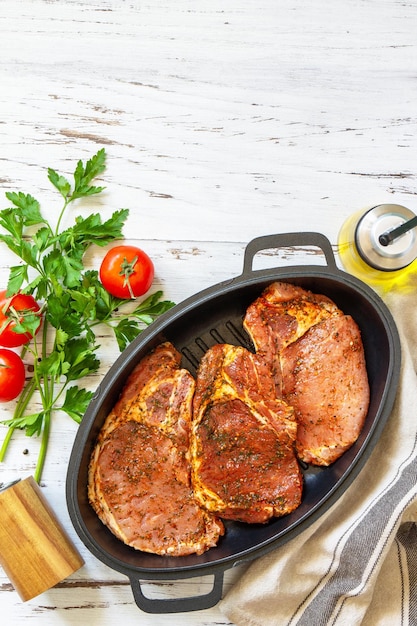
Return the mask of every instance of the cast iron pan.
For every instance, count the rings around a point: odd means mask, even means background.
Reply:
[[[68,467],[66,490],[69,513],[77,533],[91,553],[111,568],[126,575],[130,581],[135,601],[142,610],[152,613],[164,613],[200,610],[215,605],[221,598],[224,571],[240,563],[254,559],[282,545],[305,529],[337,501],[361,470],[380,436],[392,408],[398,383],[401,357],[398,333],[390,313],[378,295],[364,283],[337,268],[330,242],[320,233],[288,233],[255,238],[245,249],[243,271],[240,276],[220,283],[197,294],[168,311],[148,328],[123,352],[104,378],[86,412],[76,436]],[[180,557],[163,557],[134,550],[117,539],[100,521],[88,503],[87,494],[87,476],[90,454],[101,426],[117,399],[129,374],[141,358],[162,341],[170,340],[183,355],[183,365],[194,374],[200,358],[208,347],[222,341],[253,349],[242,327],[242,320],[248,305],[271,283],[276,280],[290,282],[328,296],[346,313],[352,315],[361,329],[371,391],[370,406],[365,425],[357,442],[338,460],[328,468],[303,467],[305,485],[301,506],[290,515],[275,519],[265,525],[251,525],[226,521],[226,533],[217,546],[203,554]],[[324,253],[326,265],[307,265],[258,270],[253,270],[253,260],[258,251],[289,246],[316,246]],[[141,590],[141,580],[178,580],[207,574],[214,575],[213,587],[209,593],[200,596],[175,599],[155,599],[146,597]]]

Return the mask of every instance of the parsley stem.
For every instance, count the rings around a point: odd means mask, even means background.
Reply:
[[[24,388],[17,402],[14,412],[14,419],[19,419],[24,413],[36,389],[37,385],[35,377],[33,377],[30,381]],[[0,450],[0,462],[3,462],[5,456],[12,436],[15,429],[13,426],[10,426]]]
[[[50,430],[51,415],[51,411],[47,410],[44,415],[42,435],[41,444],[38,456],[37,463],[34,474],[34,480],[39,484],[42,474],[44,465],[48,446]]]
[[[65,201],[60,213],[58,219],[55,231],[55,237],[57,237],[59,233],[60,229],[60,224],[62,220],[63,216],[68,205],[71,200],[69,199],[65,199]]]
[[[10,426],[7,431],[6,436],[3,442],[2,446],[0,450],[0,462],[3,462],[10,442],[14,431],[15,429],[14,427]]]

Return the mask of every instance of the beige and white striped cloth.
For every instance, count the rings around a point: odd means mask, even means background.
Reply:
[[[279,548],[251,564],[220,604],[221,611],[237,626],[417,626],[417,310],[415,294],[391,293],[384,298],[395,319],[401,337],[402,361],[399,387],[393,409],[380,439],[362,470],[339,501],[305,531]]]

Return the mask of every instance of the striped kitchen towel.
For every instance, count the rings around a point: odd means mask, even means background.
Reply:
[[[319,519],[306,530],[276,550],[252,563],[221,602],[220,609],[237,626],[417,626],[417,317],[416,296],[391,293],[384,298],[395,319],[401,338],[402,362],[399,386],[393,409],[378,443],[362,470],[341,498]]]

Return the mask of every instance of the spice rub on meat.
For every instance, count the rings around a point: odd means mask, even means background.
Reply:
[[[326,296],[314,294],[290,283],[277,282],[270,285],[257,300],[248,307],[243,325],[251,337],[258,353],[263,355],[273,371],[276,384],[284,399],[293,406],[298,427],[296,446],[298,457],[308,463],[327,466],[341,456],[356,440],[363,426],[369,404],[369,386],[363,346],[358,326],[350,316],[345,314]]]
[[[92,455],[89,469],[88,492],[90,503],[103,523],[122,541],[133,548],[161,555],[181,556],[193,553],[199,554],[216,545],[224,530],[223,524],[216,516],[200,507],[194,497],[190,480],[189,446],[192,400],[195,382],[190,373],[180,367],[181,354],[168,342],[159,346],[139,363],[130,376],[117,403],[105,421]]]
[[[267,522],[271,517],[289,513],[301,503],[302,477],[294,451],[294,444],[297,426],[293,418],[293,409],[277,396],[274,381],[269,367],[261,356],[255,355],[244,348],[223,344],[218,344],[209,349],[202,358],[198,369],[193,408],[193,423],[191,445],[192,467],[192,480],[195,496],[204,507],[224,518],[253,523]]]
[[[369,388],[361,339],[358,327],[350,316],[339,316],[327,319],[309,329],[302,337],[292,344],[283,349],[281,357],[283,380],[283,395],[294,408],[298,423],[296,446],[298,457],[308,463],[319,465],[328,465],[341,456],[358,438],[366,416],[369,402]]]
[[[280,372],[279,361],[281,350],[295,341],[314,325],[329,317],[343,315],[342,311],[338,308],[334,302],[326,296],[313,293],[293,284],[281,282],[274,282],[266,288],[260,296],[248,307],[242,324],[250,336],[257,352],[263,354],[271,366],[276,360],[278,372]]]

